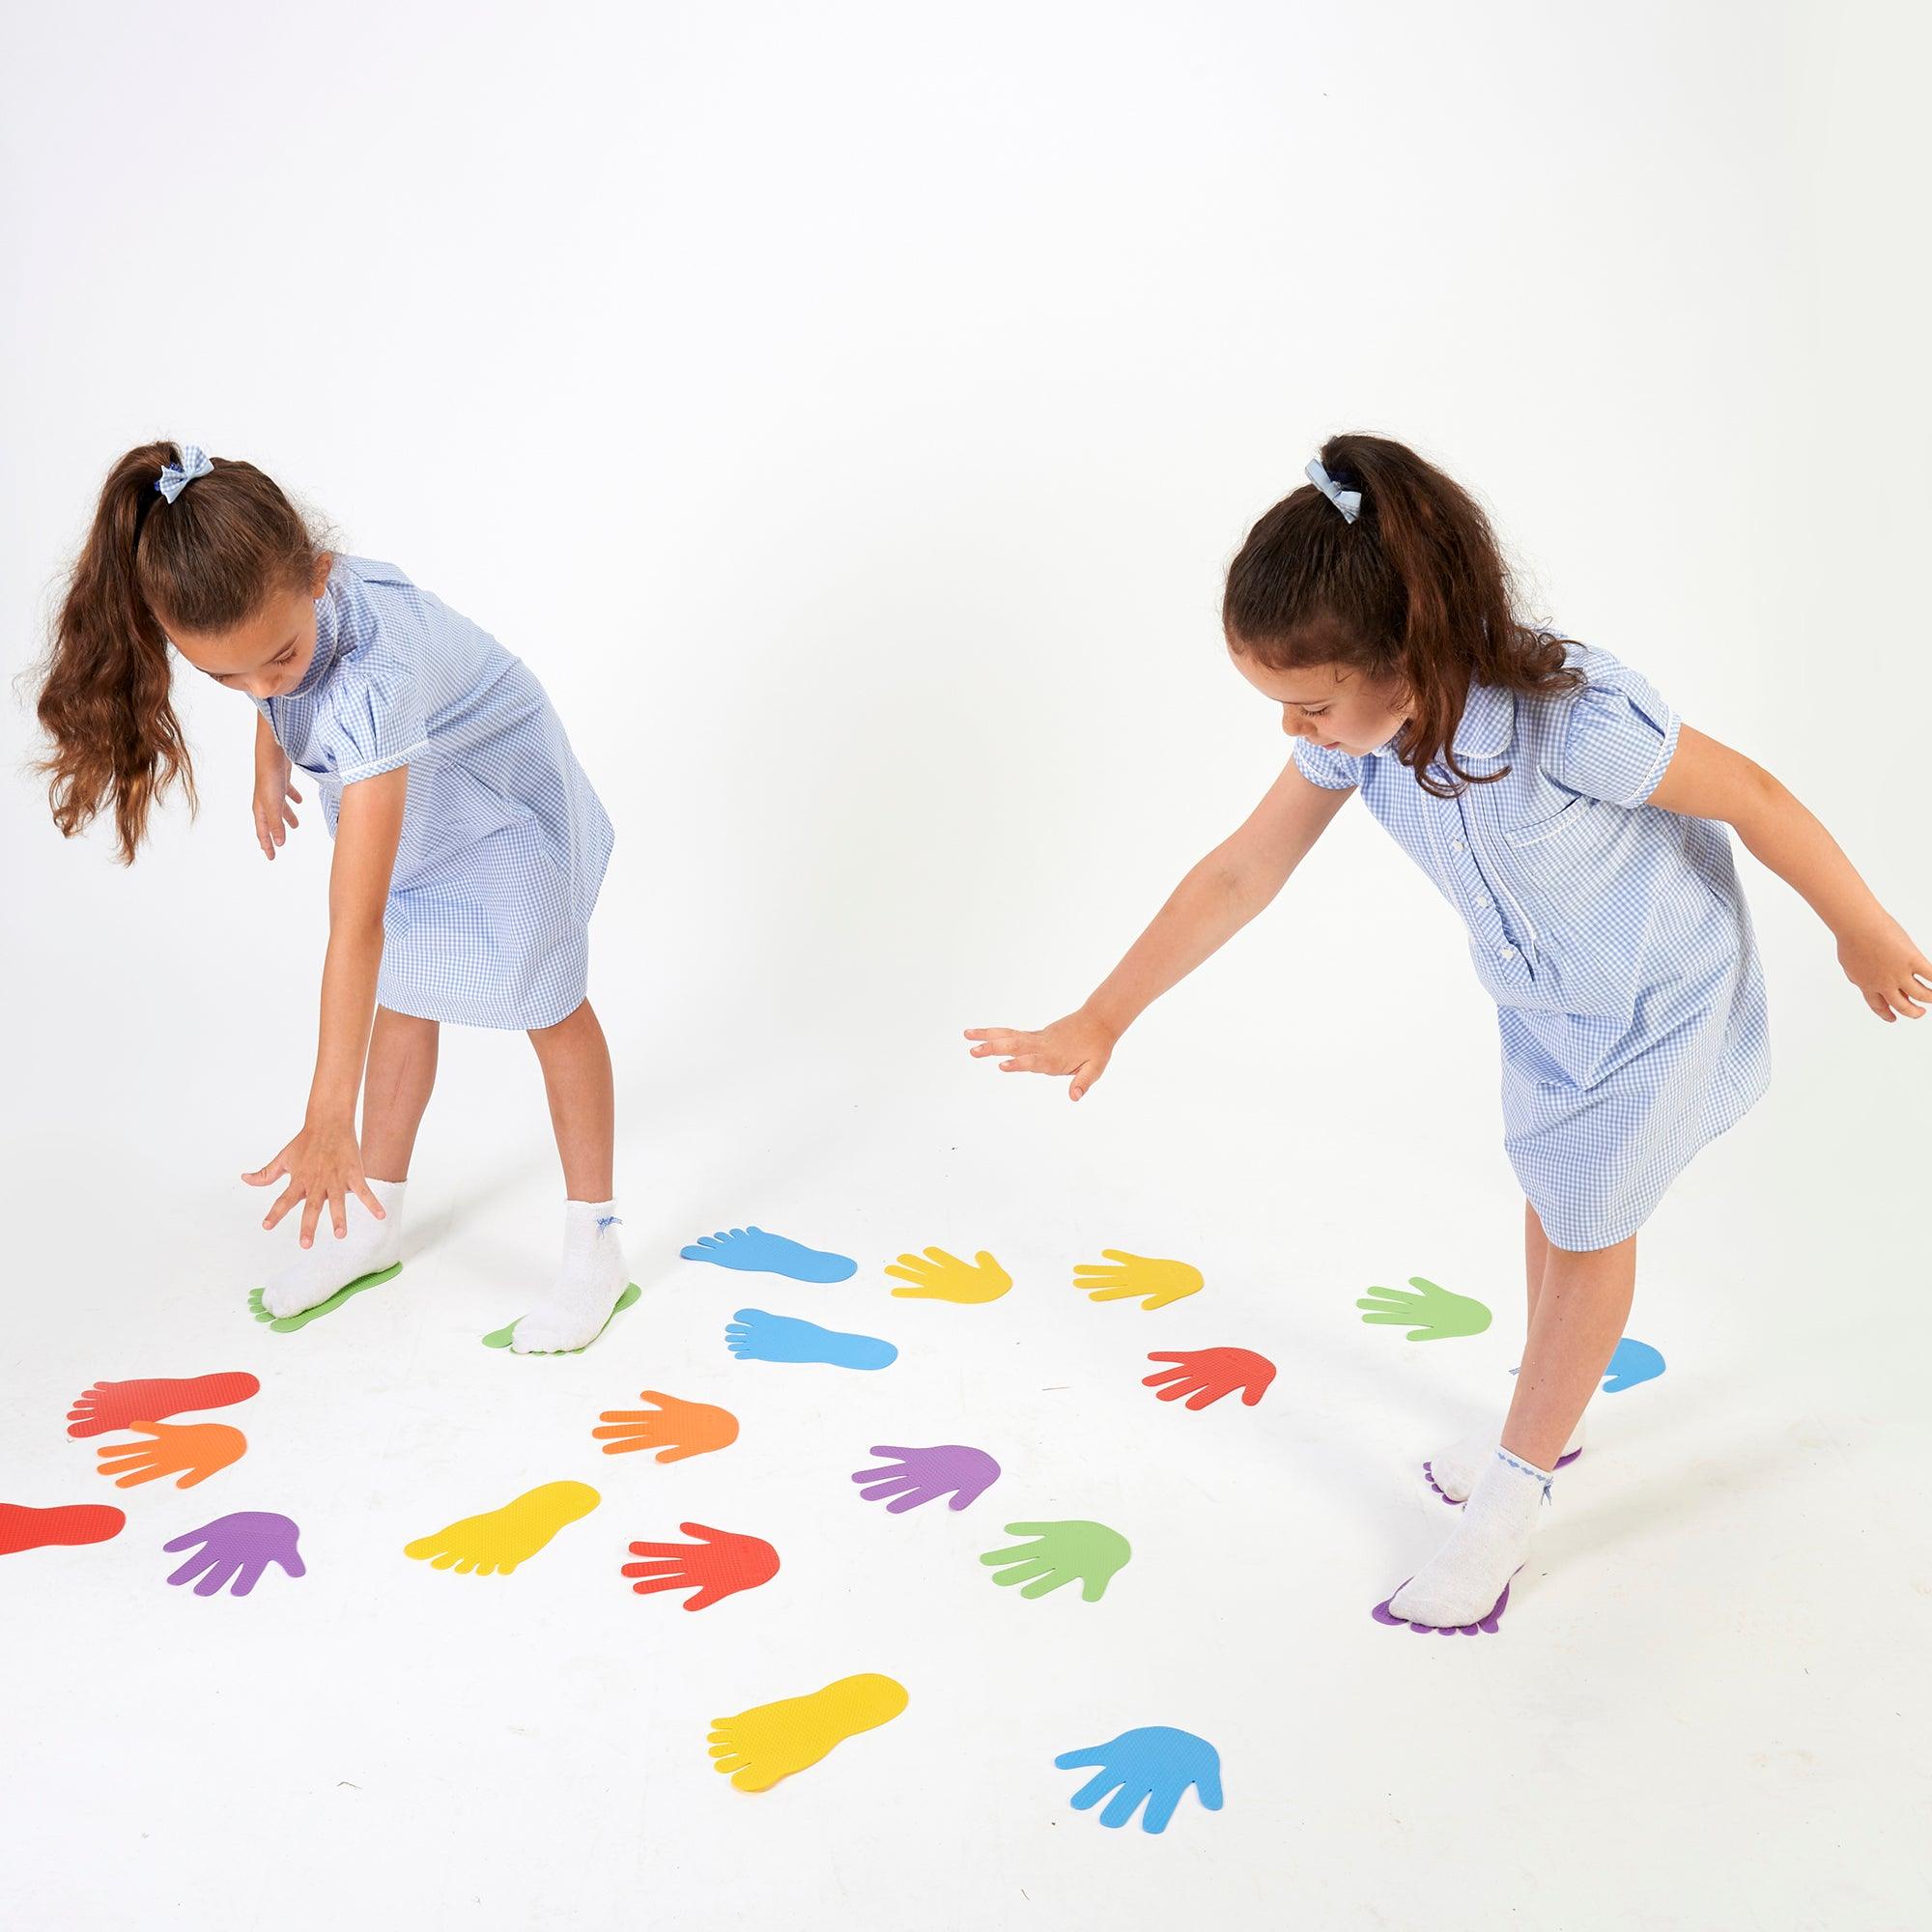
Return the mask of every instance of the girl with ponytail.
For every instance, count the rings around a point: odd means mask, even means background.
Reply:
[[[60,611],[39,686],[38,717],[52,745],[42,762],[55,824],[70,838],[112,807],[119,859],[131,864],[157,799],[178,781],[195,802],[190,759],[170,701],[175,661],[247,697],[256,709],[253,823],[270,861],[297,821],[294,765],[313,778],[334,844],[316,1066],[302,1128],[248,1183],[284,1186],[263,1222],[270,1230],[301,1204],[299,1254],[261,1293],[268,1314],[292,1318],[345,1289],[396,1273],[408,1162],[434,1079],[441,1021],[527,1031],[542,1065],[566,1183],[565,1248],[556,1285],[514,1326],[511,1347],[526,1353],[580,1348],[601,1332],[627,1282],[612,1192],[612,1073],[602,1031],[586,998],[588,923],[612,844],[612,827],[540,684],[520,659],[392,565],[326,551],[280,488],[253,465],[161,441],[130,449],[110,471]],[[336,1238],[314,1243],[325,1210]]]
[[[1525,1195],[1527,1329],[1520,1372],[1502,1426],[1453,1446],[1421,1465],[1432,1489],[1463,1513],[1436,1555],[1376,1609],[1379,1620],[1439,1630],[1493,1630],[1556,1469],[1582,1452],[1582,1415],[1619,1340],[1634,1293],[1636,1233],[1697,1149],[1733,1124],[1766,1090],[1768,1068],[1764,982],[1727,831],[1804,896],[1834,935],[1843,971],[1880,1019],[1919,1018],[1932,995],[1932,963],[1868,889],[1822,824],[1769,772],[1688,724],[1643,675],[1605,651],[1521,622],[1489,521],[1467,492],[1400,442],[1355,433],[1330,439],[1300,486],[1257,522],[1227,574],[1223,631],[1235,668],[1278,710],[1293,756],[1248,821],[1189,873],[1141,938],[1079,1010],[1038,1032],[971,1029],[974,1056],[999,1055],[1002,1069],[1069,1077],[1076,1101],[1099,1079],[1124,1028],[1271,901],[1353,791],[1462,917],[1477,977],[1498,1009],[1505,1149]]]

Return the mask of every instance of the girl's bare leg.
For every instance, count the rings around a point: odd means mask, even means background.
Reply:
[[[440,1023],[377,1007],[362,1093],[361,1151],[366,1175],[396,1182],[407,1180],[414,1141],[434,1085],[439,1058]]]
[[[1541,1288],[1533,1303],[1521,1367],[1501,1436],[1504,1449],[1542,1469],[1552,1469],[1599,1384],[1623,1332],[1633,1300],[1635,1275],[1635,1236],[1608,1248],[1580,1252],[1548,1247]]]
[[[1524,1246],[1527,1303],[1525,1334],[1533,1321],[1549,1251],[1549,1245],[1539,1216],[1531,1204],[1524,1200]]]
[[[566,1189],[564,1255],[555,1288],[513,1326],[511,1347],[519,1352],[547,1352],[582,1348],[601,1333],[626,1285],[626,1270],[613,1193],[614,1085],[607,1041],[587,1000],[561,1022],[528,1033],[542,1067]]]

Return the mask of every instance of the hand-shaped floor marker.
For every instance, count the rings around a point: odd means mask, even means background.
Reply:
[[[1148,1360],[1179,1365],[1143,1378],[1143,1386],[1155,1388],[1163,1403],[1186,1397],[1185,1407],[1198,1411],[1239,1388],[1243,1405],[1253,1406],[1260,1402],[1277,1374],[1275,1364],[1258,1353],[1238,1348],[1220,1347],[1195,1351],[1151,1352]]]
[[[1621,1392],[1661,1376],[1665,1371],[1665,1362],[1660,1351],[1649,1345],[1626,1336],[1620,1340],[1605,1370],[1602,1389],[1604,1393]]]
[[[889,1676],[863,1673],[837,1681],[810,1694],[752,1708],[733,1717],[715,1719],[707,1739],[716,1771],[728,1775],[735,1788],[763,1792],[783,1777],[817,1763],[841,1741],[890,1721],[907,1707],[906,1690]]]
[[[909,1286],[895,1287],[891,1292],[895,1297],[935,1299],[960,1304],[983,1304],[1005,1295],[1012,1287],[1011,1277],[989,1252],[980,1250],[970,1264],[938,1247],[927,1247],[922,1256],[906,1252],[883,1271],[889,1276]]]
[[[177,1489],[185,1490],[233,1463],[246,1451],[246,1439],[241,1431],[220,1423],[174,1424],[134,1421],[129,1427],[150,1438],[147,1442],[119,1442],[102,1445],[97,1452],[99,1475],[113,1477],[117,1487],[128,1487],[178,1474]]]
[[[880,1370],[897,1359],[897,1347],[881,1339],[829,1330],[805,1321],[773,1315],[756,1309],[739,1309],[725,1331],[726,1346],[738,1359],[792,1363],[816,1363],[859,1370]]]
[[[1155,1310],[1199,1292],[1205,1283],[1201,1271],[1185,1262],[1138,1256],[1120,1250],[1102,1250],[1103,1263],[1076,1264],[1074,1285],[1095,1302],[1139,1298],[1147,1310]]]
[[[1077,1579],[1081,1582],[1084,1602],[1099,1602],[1113,1577],[1130,1560],[1131,1548],[1123,1535],[1100,1523],[1079,1520],[1008,1523],[1006,1534],[1032,1537],[1034,1541],[981,1554],[980,1562],[995,1569],[994,1582],[1003,1586],[1019,1586],[1022,1598],[1036,1599]]]
[[[1113,1830],[1126,1824],[1146,1800],[1142,1828],[1147,1834],[1163,1833],[1187,1788],[1196,1787],[1204,1808],[1217,1812],[1223,1805],[1219,1757],[1214,1747],[1196,1734],[1160,1726],[1130,1729],[1104,1745],[1063,1753],[1053,1761],[1061,1770],[1098,1766],[1097,1774],[1072,1797],[1074,1808],[1090,1809],[1111,1791],[1115,1794],[1100,1814],[1100,1824]]]
[[[165,1553],[198,1550],[165,1579],[173,1586],[194,1580],[194,1593],[202,1598],[216,1594],[232,1582],[232,1596],[248,1596],[271,1563],[283,1569],[292,1578],[305,1576],[305,1565],[298,1550],[298,1528],[288,1517],[273,1513],[242,1512],[220,1517],[161,1546]]]
[[[900,1459],[895,1463],[855,1472],[851,1480],[866,1486],[860,1492],[867,1501],[884,1501],[889,1513],[899,1514],[944,1495],[951,1495],[950,1507],[956,1512],[970,1506],[1000,1475],[1000,1464],[987,1453],[973,1447],[950,1444],[925,1447],[873,1445],[868,1454]]]
[[[1469,1336],[1484,1332],[1492,1322],[1491,1311],[1477,1300],[1452,1293],[1421,1277],[1411,1277],[1408,1291],[1375,1287],[1355,1306],[1368,1312],[1361,1319],[1366,1325],[1409,1325],[1408,1341],[1423,1341]]]
[[[591,1341],[595,1343],[617,1315],[632,1307],[640,1297],[641,1291],[638,1284],[630,1283],[625,1287],[605,1321]],[[484,1346],[496,1349],[509,1349],[517,1324],[515,1321],[481,1337]],[[535,1355],[565,1353],[580,1354],[592,1344],[586,1343],[571,1350],[532,1350],[526,1352]]]
[[[0,1502],[0,1554],[20,1553],[33,1548],[85,1545],[111,1539],[125,1526],[126,1515],[118,1508],[107,1505],[69,1505],[41,1507]]]
[[[715,1529],[696,1522],[680,1523],[681,1534],[698,1540],[688,1544],[633,1542],[629,1547],[633,1555],[645,1560],[622,1565],[621,1575],[635,1579],[632,1590],[640,1595],[678,1590],[695,1590],[681,1606],[688,1611],[703,1610],[730,1595],[760,1586],[776,1575],[781,1561],[772,1545],[753,1536]]]
[[[460,1575],[509,1575],[522,1563],[543,1549],[561,1527],[587,1515],[601,1500],[598,1491],[576,1481],[557,1481],[531,1490],[497,1510],[457,1520],[437,1533],[409,1542],[403,1552],[412,1559],[428,1560],[435,1570],[453,1570]]]
[[[120,1381],[99,1381],[76,1398],[68,1417],[70,1437],[81,1438],[125,1428],[135,1421],[153,1422],[184,1412],[230,1406],[251,1398],[261,1388],[257,1377],[245,1372],[228,1372],[185,1378],[153,1378]]]
[[[722,1407],[684,1400],[646,1388],[639,1398],[657,1406],[649,1410],[601,1412],[599,1421],[606,1426],[590,1431],[608,1456],[654,1448],[658,1463],[668,1463],[726,1447],[739,1437],[738,1418]]]
[[[248,1306],[256,1321],[268,1324],[273,1333],[295,1333],[312,1322],[338,1310],[353,1296],[367,1289],[386,1281],[399,1272],[403,1264],[399,1262],[384,1269],[365,1274],[347,1283],[324,1300],[292,1316],[276,1317],[265,1304],[263,1288],[258,1287],[248,1292]]]
[[[856,1272],[857,1263],[846,1256],[816,1250],[753,1226],[722,1231],[703,1236],[680,1250],[681,1258],[719,1265],[740,1271],[764,1272],[811,1283],[832,1283],[847,1279]]]
[[[1505,1583],[1499,1598],[1488,1613],[1473,1623],[1455,1626],[1432,1626],[1414,1622],[1392,1613],[1390,1606],[1394,1598],[1411,1579],[1406,1579],[1387,1598],[1374,1607],[1371,1614],[1376,1621],[1386,1626],[1409,1628],[1414,1634],[1497,1634],[1500,1620],[1509,1603],[1510,1585]]]

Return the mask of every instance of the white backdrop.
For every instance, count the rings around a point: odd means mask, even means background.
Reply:
[[[1690,718],[1792,782],[1923,944],[1932,932],[1918,808],[1929,679],[1912,569],[1930,510],[1918,84],[1932,33],[1891,6],[980,6],[346,5],[317,14],[221,5],[15,10],[0,45],[5,442],[0,489],[0,630],[9,674],[26,667],[106,467],[129,443],[166,434],[257,462],[330,522],[344,550],[396,562],[525,657],[549,689],[619,832],[593,934],[593,994],[619,1061],[619,1190],[642,1271],[698,1230],[756,1218],[876,1261],[908,1244],[1037,1246],[1051,1273],[1088,1243],[1243,1257],[1256,1308],[1319,1279],[1327,1297],[1396,1270],[1475,1282],[1513,1319],[1518,1208],[1497,1142],[1493,1029],[1449,914],[1358,809],[1345,813],[1272,914],[1148,1018],[1089,1103],[965,1062],[961,1026],[1040,1023],[1078,1002],[1190,862],[1240,818],[1286,756],[1274,716],[1224,663],[1215,613],[1226,560],[1327,433],[1363,427],[1407,439],[1478,491],[1525,568],[1532,611],[1644,668]],[[311,1062],[328,851],[315,809],[271,868],[248,828],[250,708],[200,681],[179,689],[205,810],[170,810],[132,873],[53,833],[32,778],[26,704],[0,711],[4,800],[9,1446],[34,1471],[70,1381],[147,1370],[102,1346],[166,1309],[229,1308],[263,1266],[257,1200],[234,1182],[298,1127]],[[1633,1330],[1666,1293],[1672,1347],[1709,1346],[1716,1440],[1755,1411],[1779,1442],[1797,1405],[1874,1481],[1920,1446],[1910,1358],[1875,1359],[1866,1305],[1925,1285],[1926,1037],[1869,1017],[1803,905],[1746,862],[1771,978],[1777,1084],[1659,1214]],[[549,1264],[556,1185],[539,1079],[521,1038],[451,1032],[412,1192],[418,1236],[488,1268]],[[1905,1898],[1881,1846],[1870,1893],[1833,1891],[1742,1771],[1733,1848],[1767,1857],[1761,1918]],[[860,1924],[1006,1924],[1011,1843],[893,1882],[938,1887],[923,1909],[841,1872]],[[1053,1774],[1014,1804],[1084,1833],[1058,1923],[1097,1885],[1138,1925],[1170,1881],[1068,1812]],[[1177,1897],[1274,1898],[1278,1819],[1236,1819],[1211,1868],[1168,1863]],[[1371,1869],[1420,1912],[1432,1878],[1342,1833],[1320,1923],[1355,1923]],[[1846,1721],[1868,1776],[1834,1789],[1878,1843],[1925,1776]],[[1639,1733],[1585,1823],[1660,1833]],[[771,1889],[799,1926],[836,1899],[810,1834]],[[1504,1857],[1474,1923],[1560,1864],[1561,1833]],[[500,1271],[448,1323],[463,1338],[524,1305]],[[1896,1555],[1924,1653],[1924,1511]],[[1686,1834],[1669,1885],[1719,1884],[1721,1859]],[[692,1924],[744,1922],[655,1873]],[[1726,1561],[1789,1566],[1791,1550],[1746,1542]],[[84,1844],[85,1763],[65,1818]],[[179,1876],[213,1853],[179,1833]],[[1489,1775],[1528,1775],[1516,1740]]]

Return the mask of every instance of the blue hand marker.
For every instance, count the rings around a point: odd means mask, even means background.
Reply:
[[[1603,1393],[1620,1392],[1661,1376],[1664,1372],[1665,1362],[1660,1351],[1651,1346],[1625,1336],[1619,1341],[1605,1372]]]
[[[1110,1792],[1115,1793],[1099,1816],[1102,1826],[1115,1830],[1127,1823],[1145,1799],[1142,1831],[1153,1834],[1163,1832],[1189,1785],[1197,1787],[1203,1807],[1217,1812],[1223,1805],[1219,1757],[1214,1747],[1197,1735],[1170,1727],[1144,1727],[1126,1731],[1106,1745],[1063,1753],[1054,1759],[1057,1768],[1100,1767],[1095,1776],[1072,1797],[1072,1805],[1089,1810]]]
[[[829,1283],[846,1280],[856,1272],[856,1262],[845,1256],[814,1250],[781,1236],[772,1235],[754,1226],[718,1232],[679,1250],[681,1258],[717,1264],[739,1271],[766,1272],[805,1282]]]
[[[755,1309],[739,1309],[724,1333],[728,1349],[740,1359],[793,1363],[818,1363],[860,1370],[881,1370],[896,1359],[896,1346],[880,1339],[830,1330],[805,1321],[774,1315]]]

